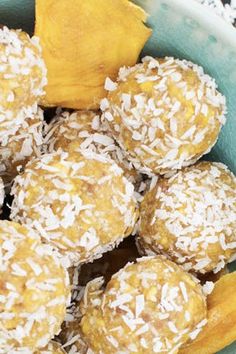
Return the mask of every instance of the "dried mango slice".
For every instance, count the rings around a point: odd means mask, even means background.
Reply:
[[[42,103],[46,106],[60,106],[78,109],[94,109],[99,107],[99,100],[105,96],[104,84],[106,77],[115,78],[120,67],[124,65],[131,66],[135,64],[140,52],[152,31],[143,24],[147,17],[145,11],[127,0],[106,0],[100,1],[88,0],[84,1],[78,0],[71,1],[65,0],[36,0],[36,23],[35,34],[39,37],[48,72],[48,84],[46,88],[46,96]]]
[[[236,340],[236,295],[235,297],[236,289],[236,272],[235,272],[222,276],[215,284],[215,287],[213,291],[209,296],[207,301],[208,307],[208,323],[196,339],[191,343],[180,350],[179,354],[212,354],[217,352],[230,344]]]

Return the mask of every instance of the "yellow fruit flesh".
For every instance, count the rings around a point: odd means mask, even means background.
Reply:
[[[212,293],[208,298],[207,302],[208,308],[208,323],[196,339],[191,344],[180,350],[179,354],[212,354],[221,350],[236,340],[236,299],[235,295],[236,289],[236,272],[225,275],[216,282],[215,287]]]
[[[126,0],[104,0],[100,2],[92,0],[67,2],[67,0],[36,0],[36,23],[35,34],[39,37],[48,72],[48,84],[46,88],[46,95],[42,103],[46,106],[60,106],[79,109],[91,109],[98,108],[100,100],[106,95],[104,84],[106,77],[115,78],[120,67],[124,65],[131,66],[135,64],[142,49],[151,32],[143,23],[146,18],[145,11]]]

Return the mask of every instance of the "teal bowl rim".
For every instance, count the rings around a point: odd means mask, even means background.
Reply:
[[[217,31],[218,38],[220,38],[225,41],[226,39],[229,44],[236,48],[236,28],[225,20],[219,15],[206,6],[199,3],[195,0],[165,0],[166,3],[170,3],[172,7],[173,6],[184,9],[183,11],[195,14],[197,20],[210,29],[214,32]],[[148,14],[149,18],[152,14]],[[140,5],[141,6],[142,1],[141,0]],[[216,22],[218,23],[216,28]]]

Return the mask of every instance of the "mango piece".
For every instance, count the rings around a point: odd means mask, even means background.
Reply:
[[[60,106],[77,109],[94,109],[99,108],[99,102],[106,95],[104,84],[106,77],[116,79],[119,68],[123,66],[134,66],[145,43],[151,34],[151,30],[144,25],[147,16],[144,10],[127,0],[106,0],[100,1],[88,0],[84,1],[78,0],[69,1],[65,0],[36,0],[36,20],[35,35],[39,37],[48,72],[48,84],[46,88],[46,95],[41,103],[45,106]]]
[[[211,354],[216,353],[236,340],[236,272],[227,274],[222,277],[215,283],[215,287],[212,293],[208,297],[207,301],[208,311],[208,323],[203,330],[195,340],[187,345],[179,351],[179,354]]]

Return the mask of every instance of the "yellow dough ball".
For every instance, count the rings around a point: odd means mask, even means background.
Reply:
[[[236,257],[236,178],[222,163],[208,162],[200,162],[196,165],[186,168],[178,172],[169,179],[160,179],[154,188],[146,194],[141,205],[139,238],[138,242],[146,254],[160,253],[164,254],[177,263],[182,264],[185,270],[203,274],[211,271],[218,272],[231,260]]]
[[[65,260],[69,260],[70,266],[90,261],[101,256],[105,252],[113,248],[132,232],[138,215],[136,202],[134,198],[134,187],[124,176],[122,169],[111,160],[105,157],[89,151],[73,152],[64,152],[58,150],[58,153],[46,154],[39,159],[32,160],[27,165],[23,174],[16,177],[11,193],[14,197],[11,210],[11,218],[22,223],[28,224],[37,229],[43,239],[58,248]]]
[[[214,80],[204,73],[202,68],[188,61],[171,58],[157,59],[145,57],[142,63],[130,68],[121,68],[116,84],[108,78],[105,83],[105,87],[109,92],[107,97],[101,101],[102,118],[117,141],[126,152],[130,160],[138,170],[147,174],[164,174],[183,167],[192,164],[204,154],[208,152],[215,143],[222,125],[225,121],[225,98],[217,90],[217,86]]]
[[[2,180],[0,176],[0,215],[1,213],[3,204],[5,195],[4,189],[4,185]]]
[[[62,330],[60,333],[59,338],[67,352],[74,354],[88,354],[88,347],[84,340],[80,327],[81,315],[82,317],[81,310],[88,305],[80,303],[85,290],[85,286],[90,282],[90,285],[93,286],[93,279],[103,275],[105,283],[109,281],[112,275],[122,268],[127,262],[135,260],[138,256],[137,250],[135,247],[125,248],[115,249],[105,254],[100,258],[91,263],[84,264],[80,269],[71,270],[73,280],[72,302],[67,309],[67,314],[65,320],[62,325]],[[91,295],[91,289],[87,285],[86,289]]]
[[[45,143],[47,144],[49,152],[53,152],[61,147],[65,152],[68,148],[68,146],[71,142],[75,141],[80,144],[81,144],[94,133],[99,129],[100,125],[100,117],[97,112],[89,111],[76,111],[71,113],[67,111],[64,111],[59,114],[55,116],[49,124],[47,132],[45,139]]]
[[[28,34],[20,30],[10,30],[4,26],[0,31],[0,55],[1,59],[0,72],[0,102],[0,108],[1,112],[0,117],[0,140],[7,134],[13,134],[19,124],[21,124],[30,112],[35,110],[35,105],[44,93],[43,88],[47,84],[46,75],[46,68],[41,55],[41,49],[38,38],[34,37],[30,38]]]
[[[48,345],[42,349],[36,351],[34,354],[66,354],[66,352],[59,343],[58,343],[54,341],[50,341]]]
[[[40,237],[35,234],[33,230],[14,222],[4,221],[0,221],[0,249],[1,253],[0,276],[1,291],[0,300],[0,317],[1,321],[0,334],[0,353],[30,353],[38,348],[44,347],[59,331],[66,312],[66,306],[70,290],[68,274],[61,265],[58,257],[49,245],[45,245],[40,242]]]
[[[122,352],[135,353],[161,353],[176,354],[181,345],[191,338],[195,338],[206,323],[206,304],[202,289],[197,280],[189,274],[184,272],[179,266],[161,256],[155,257],[145,257],[138,259],[136,264],[128,264],[111,278],[104,290],[100,290],[101,282],[97,283],[97,296],[94,288],[90,291],[85,291],[85,301],[87,305],[81,323],[81,328],[87,343],[93,352],[107,354]]]
[[[67,152],[69,148],[72,150],[78,146],[84,150],[91,150],[95,152],[109,157],[115,161],[124,171],[125,175],[129,180],[131,182],[135,184],[141,181],[141,176],[134,168],[131,162],[129,162],[121,148],[117,144],[113,138],[106,132],[101,124],[99,114],[92,111],[76,111],[72,113],[65,111],[53,119],[48,126],[45,140],[45,144],[49,152],[52,152],[61,148],[63,150]]]
[[[19,126],[17,131],[11,135],[7,135],[1,140],[0,149],[0,175],[4,180],[5,183],[11,182],[11,181],[26,164],[29,160],[31,158],[35,156],[40,156],[42,152],[43,140],[43,128],[44,130],[43,112],[39,107],[37,113],[38,114],[33,114],[32,117],[26,118],[23,123]]]

